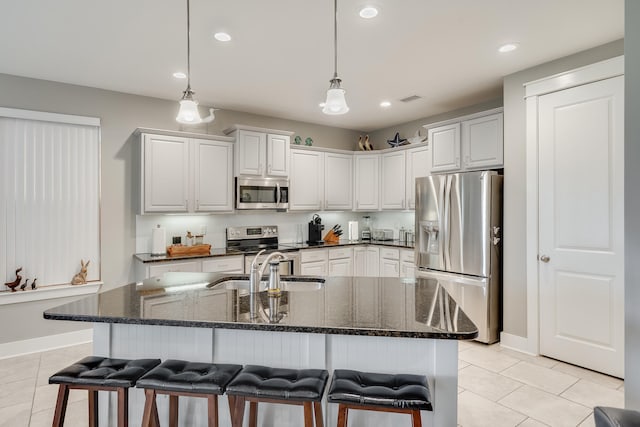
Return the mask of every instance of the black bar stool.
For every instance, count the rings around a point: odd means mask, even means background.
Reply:
[[[426,376],[403,374],[390,374],[372,373],[349,370],[335,369],[333,375],[333,379],[328,394],[328,402],[338,403],[338,427],[347,427],[348,409],[385,412],[406,413],[411,415],[413,427],[422,427],[420,410],[433,410],[430,397],[430,393]]]
[[[321,403],[328,377],[328,371],[317,369],[305,369],[299,370],[274,368],[261,366],[247,365],[242,370],[228,385],[226,391],[230,398],[235,397],[235,408],[231,423],[235,427],[242,427],[245,405],[246,401],[250,402],[250,427],[257,427],[258,403],[260,402],[304,406],[304,427],[313,427],[315,414],[315,427],[324,427]]]
[[[218,417],[218,395],[223,394],[229,381],[242,369],[242,365],[201,363],[178,360],[167,360],[150,371],[136,382],[136,387],[145,389],[145,403],[142,426],[146,427],[159,426],[156,402],[156,394],[164,394],[169,396],[169,427],[178,427],[178,397],[182,396],[202,398],[206,398],[208,402],[208,427],[217,427],[219,422]],[[231,416],[233,414],[233,401],[231,398],[229,402]]]
[[[134,386],[138,378],[160,363],[160,359],[141,359],[137,360],[115,359],[93,356],[89,356],[61,370],[49,378],[49,384],[60,384],[54,415],[53,427],[63,427],[68,399],[69,389],[80,389],[87,390],[89,395],[89,427],[98,427],[98,391],[116,391],[118,396],[118,427],[128,427],[128,389]]]

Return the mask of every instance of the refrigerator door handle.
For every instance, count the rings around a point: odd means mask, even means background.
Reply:
[[[440,228],[442,247],[442,253],[444,269],[449,270],[451,265],[450,254],[450,231],[449,229],[450,225],[451,191],[451,175],[446,175],[444,180],[443,203],[442,221],[442,225]]]

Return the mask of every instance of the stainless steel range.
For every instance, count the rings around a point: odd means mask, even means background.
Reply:
[[[289,259],[281,262],[280,274],[287,275],[297,274],[299,267],[299,259],[297,251],[292,251],[290,246],[280,245],[278,241],[278,226],[271,225],[269,226],[251,226],[227,227],[226,251],[230,253],[236,252],[245,254],[245,272],[249,271],[249,267],[253,258],[260,250],[265,249],[267,253],[275,251],[283,251]],[[259,261],[263,261],[267,254],[260,256]]]

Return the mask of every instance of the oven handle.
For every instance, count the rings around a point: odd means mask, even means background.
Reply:
[[[276,183],[276,194],[277,192],[276,200],[276,204],[279,205],[280,203],[281,197],[281,193],[280,184],[278,183]]]

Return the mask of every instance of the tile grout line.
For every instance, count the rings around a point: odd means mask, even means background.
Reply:
[[[42,362],[42,357],[43,353],[41,352],[38,357],[38,368],[36,372],[34,383],[34,389],[31,401],[31,407],[30,405],[29,416],[28,424],[30,427],[31,423],[31,419],[33,415],[33,411],[35,402],[36,391],[38,383],[38,380]]]

